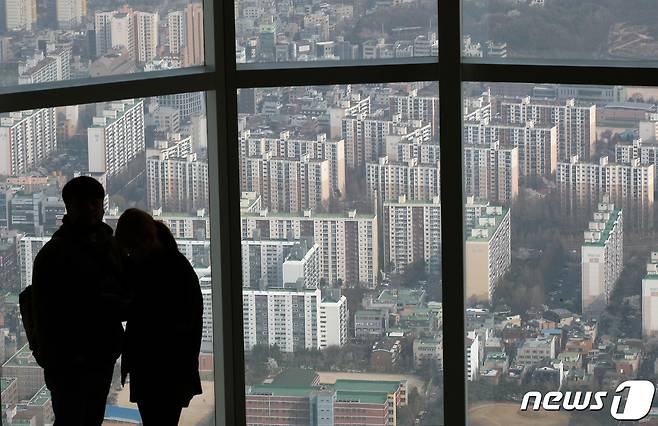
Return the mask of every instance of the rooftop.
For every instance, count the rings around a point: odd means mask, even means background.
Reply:
[[[604,246],[607,241],[619,218],[621,213],[621,209],[614,209],[609,216],[607,220],[603,229],[598,234],[599,238],[595,239],[589,239],[584,241],[583,246]]]
[[[388,394],[396,392],[400,386],[400,381],[379,381],[359,380],[339,379],[335,381],[334,387],[337,391],[362,392],[384,392]]]
[[[479,242],[490,241],[496,231],[500,226],[504,219],[509,213],[509,208],[504,207],[501,214],[487,214],[480,216],[478,223],[474,226],[471,229],[470,235],[467,236],[466,241],[469,242]]]
[[[27,344],[23,345],[16,353],[3,364],[3,367],[17,366],[21,366],[37,368],[41,368],[37,363],[32,353]]]
[[[291,368],[283,371],[274,378],[271,383],[272,386],[291,387],[310,387],[315,383],[318,377],[317,373],[313,370],[300,368]]]

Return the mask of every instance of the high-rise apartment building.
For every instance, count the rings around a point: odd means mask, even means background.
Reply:
[[[176,55],[180,54],[185,45],[185,41],[186,31],[185,26],[186,20],[184,11],[174,11],[167,14],[167,30],[169,53]]]
[[[306,209],[323,210],[327,208],[331,195],[331,181],[329,177],[330,167],[329,161],[312,159],[309,154],[302,155],[298,158],[274,157],[272,152],[268,152],[259,157],[247,157],[244,161],[244,174],[246,178],[244,182],[243,191],[253,191],[261,194],[264,206],[275,212],[300,212]]]
[[[42,109],[13,112],[0,115],[0,175],[18,175],[29,171],[37,167],[52,154],[56,151],[57,147],[56,116],[54,108],[42,108]]]
[[[352,168],[361,166],[367,162],[376,162],[380,156],[385,154],[386,150],[386,137],[393,132],[394,122],[385,118],[380,110],[378,115],[372,115],[358,114],[351,116],[347,116],[342,119],[341,128],[341,137],[345,140],[346,162],[347,166]]]
[[[369,196],[373,201],[376,197],[380,202],[397,201],[400,196],[406,196],[407,200],[412,201],[420,200],[424,201],[432,199],[440,194],[440,172],[439,163],[431,164],[419,164],[417,160],[413,158],[405,162],[397,162],[391,161],[385,156],[379,158],[378,163],[366,163],[366,188]]]
[[[609,298],[615,286],[623,268],[623,233],[624,221],[622,210],[605,200],[599,204],[587,229],[584,233],[584,241],[581,248],[582,287],[582,308],[583,314],[597,314],[603,311],[609,302]]]
[[[441,206],[439,196],[434,197],[432,201],[407,201],[406,196],[400,196],[396,202],[383,202],[384,266],[398,272],[403,272],[407,265],[417,262],[424,262],[426,271],[433,274],[439,273],[441,257]]]
[[[337,299],[326,297],[327,305],[322,308],[323,298],[319,289],[271,288],[266,290],[243,289],[243,316],[245,340],[244,339],[245,350],[251,350],[255,345],[277,346],[282,352],[291,352],[307,349],[318,349],[333,345],[341,345],[346,341],[347,318],[346,300],[344,295]],[[322,328],[321,321],[327,321]]]
[[[658,143],[654,141],[645,141],[640,138],[628,143],[620,142],[615,145],[615,162],[628,165],[633,163],[635,159],[639,159],[640,165],[658,165]]]
[[[468,196],[484,199],[497,203],[509,205],[517,198],[519,190],[519,149],[511,146],[501,147],[496,141],[483,146],[473,145],[464,145],[463,152],[464,158],[463,167],[464,193]]]
[[[241,240],[242,264],[242,279],[243,287],[248,288],[264,290],[270,287],[279,288],[283,288],[283,265],[286,258],[292,249],[300,241],[290,240],[248,239]]]
[[[340,347],[347,343],[348,314],[347,298],[341,294],[340,290],[332,289],[323,290],[322,296],[322,300],[319,307],[319,319],[318,323],[319,341],[319,349],[325,349],[331,346]]]
[[[466,297],[470,299],[491,301],[499,281],[511,267],[511,234],[510,209],[498,206],[488,206],[484,214],[479,216],[473,227],[467,227],[467,234],[465,244],[465,281]]]
[[[287,213],[272,213],[266,210],[256,213],[243,212],[241,217],[242,225],[242,239],[252,239],[256,235],[263,239],[299,239],[308,237],[319,246],[320,262],[320,278],[329,285],[359,283],[364,287],[375,288],[378,282],[379,260],[379,247],[377,218],[375,214],[358,214],[354,209],[345,213],[317,213],[305,210],[303,214],[295,215]]]
[[[213,332],[212,309],[212,277],[207,275],[199,278],[200,285],[203,303],[203,307],[202,322],[203,326],[202,331],[202,342],[213,343]]]
[[[631,215],[626,217],[634,227],[652,226],[655,183],[655,164],[641,165],[638,158],[631,160],[629,164],[610,163],[607,156],[601,157],[598,163],[583,162],[575,155],[570,162],[560,162],[557,169],[556,180],[561,193],[562,201],[565,208],[571,211],[577,211],[584,208],[594,208],[603,199],[604,195],[609,197],[610,201],[624,209],[629,208]]]
[[[87,14],[87,0],[55,0],[56,12],[56,16],[59,29],[72,29],[81,24],[83,19]]]
[[[157,56],[159,21],[159,15],[156,11],[155,13],[136,11],[134,13],[136,37],[135,36],[136,46],[136,57],[139,62],[145,63],[151,60]]]
[[[327,160],[329,164],[329,178],[332,196],[338,198],[345,194],[345,144],[343,140],[327,140],[326,134],[322,133],[318,134],[315,139],[302,139],[291,137],[290,131],[282,131],[278,137],[266,137],[246,130],[241,132],[239,141],[241,162],[240,166],[241,174],[241,188],[247,188],[254,184],[246,174],[249,169],[246,164],[251,162],[251,157],[258,157],[270,152],[281,158],[299,159],[307,154],[310,160]]]
[[[642,336],[645,338],[653,338],[658,337],[658,252],[652,252],[649,261],[646,266],[646,275],[642,281],[642,330]]]
[[[503,121],[507,123],[523,124],[532,121],[541,126],[549,125],[558,127],[558,160],[567,161],[575,154],[586,160],[595,154],[596,134],[596,106],[592,104],[578,104],[575,99],[568,99],[562,103],[540,100],[526,97],[513,100],[503,100],[500,104],[500,111]]]
[[[430,123],[433,134],[438,134],[439,128],[439,96],[419,96],[416,90],[412,90],[410,93],[401,95],[391,95],[389,98],[389,105],[392,114],[400,114],[403,120],[420,120],[424,123]]]
[[[187,92],[185,93],[179,93],[170,95],[166,95],[157,97],[158,103],[163,107],[168,107],[176,109],[179,111],[179,117],[181,122],[185,122],[191,119],[193,116],[204,112],[205,103],[204,102],[204,92]]]
[[[67,80],[71,78],[71,48],[67,46],[49,52],[45,54],[41,51],[34,53],[36,54],[23,62],[19,62],[18,69],[18,84],[31,84]]]
[[[110,178],[126,170],[131,161],[145,150],[144,111],[142,100],[127,100],[108,103],[98,116],[93,117],[92,125],[88,129],[88,155],[89,171],[105,173]]]
[[[21,289],[25,288],[32,283],[32,274],[34,261],[38,253],[41,249],[51,238],[50,236],[44,237],[23,236],[18,241],[18,260],[20,277]]]
[[[23,30],[28,31],[32,30],[37,21],[37,13],[36,0],[4,0],[4,15],[6,22],[6,29],[9,31],[19,31]]]
[[[502,147],[518,147],[519,177],[534,176],[549,176],[555,172],[557,164],[558,132],[556,126],[537,126],[533,121],[522,124],[511,124],[495,123],[488,120],[463,122],[464,144],[479,146],[488,146],[497,142]]]
[[[193,213],[199,209],[208,208],[208,166],[206,162],[198,161],[195,153],[180,157],[161,155],[151,156],[146,160],[147,190],[147,204],[150,209],[162,209],[169,212],[182,212]]]
[[[204,46],[203,42],[204,38],[203,8],[201,3],[191,3],[185,9],[185,28],[186,34],[185,38],[184,61],[183,66],[187,67],[195,65],[203,65],[205,60],[204,57]]]

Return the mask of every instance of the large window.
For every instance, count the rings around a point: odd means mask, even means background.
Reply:
[[[316,424],[316,418],[329,422],[361,422],[364,415],[377,424],[442,423],[441,205],[439,196],[438,85],[433,82],[243,89],[238,93],[240,166],[243,308],[247,424],[256,424],[273,416],[283,424]]]
[[[49,107],[6,113],[0,119],[0,150],[5,154],[0,159],[0,203],[2,300],[3,318],[0,347],[2,360],[2,420],[11,425],[32,419],[39,425],[52,424],[53,412],[42,371],[29,350],[20,319],[17,294],[32,282],[32,266],[36,255],[62,223],[65,207],[60,192],[67,180],[78,175],[92,176],[103,184],[106,190],[104,221],[114,229],[120,215],[125,209],[135,207],[145,210],[169,226],[180,250],[193,266],[199,278],[204,302],[202,348],[198,359],[204,393],[194,398],[181,417],[181,425],[208,425],[214,419],[213,354],[213,326],[207,143],[206,103],[203,91],[158,97],[130,99],[90,104]],[[139,417],[136,405],[129,402],[129,385],[120,386],[120,360],[116,365],[106,410],[106,417],[130,422]],[[182,111],[189,112],[181,118]]]
[[[616,386],[627,380],[656,380],[654,277],[656,273],[655,157],[658,92],[655,6],[651,1],[483,0],[254,1],[195,1],[0,0],[0,352],[3,424],[48,423],[48,395],[27,350],[18,307],[18,293],[29,283],[32,258],[56,228],[64,210],[58,194],[64,181],[78,173],[95,175],[107,187],[106,222],[111,225],[126,207],[144,207],[169,224],[201,279],[204,298],[204,342],[200,358],[204,391],[183,414],[183,425],[379,425],[614,424],[611,408]],[[609,392],[601,411],[534,408],[536,394],[522,413],[525,394],[555,392]],[[124,390],[114,387],[108,403],[113,420],[135,421]]]

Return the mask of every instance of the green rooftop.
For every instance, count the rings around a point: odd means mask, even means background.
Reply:
[[[51,398],[50,392],[45,385],[29,400],[28,405],[33,406],[38,406],[40,407],[46,405]]]
[[[338,379],[333,386],[338,392],[382,392],[388,394],[396,392],[400,386],[400,381],[378,381],[360,380]]]
[[[425,294],[424,290],[403,289],[395,290],[386,289],[381,292],[377,299],[378,302],[394,302],[400,305],[417,305],[421,303],[423,298]]]
[[[11,384],[11,383],[16,381],[17,379],[14,377],[6,377],[2,376],[4,377],[0,377],[0,392],[4,392]]]
[[[621,212],[621,209],[614,209],[609,216],[608,220],[606,221],[604,229],[600,233],[600,238],[594,241],[585,241],[582,246],[604,246],[616,224]]]
[[[40,368],[32,354],[32,352],[29,348],[27,343],[19,349],[16,353],[3,364],[3,367],[16,366],[22,366]]]
[[[296,368],[291,368],[285,370],[279,374],[272,380],[271,385],[285,387],[309,387],[313,385],[318,376],[316,372],[310,369]]]
[[[502,222],[509,212],[509,208],[503,206],[502,210],[502,214],[498,215],[489,214],[485,214],[479,217],[477,224],[470,229],[466,239],[467,242],[481,242],[490,241],[493,236],[495,232],[500,226]],[[486,219],[489,218],[494,218],[494,223],[489,225],[481,225],[479,219]],[[478,236],[473,236],[471,230],[485,230],[487,231],[486,235]]]

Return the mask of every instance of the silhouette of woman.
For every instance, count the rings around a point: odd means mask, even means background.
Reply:
[[[137,403],[144,426],[162,426],[177,425],[183,407],[188,406],[192,397],[202,392],[198,370],[198,358],[201,340],[203,304],[198,278],[188,260],[179,252],[175,239],[165,224],[154,220],[149,214],[137,209],[128,209],[119,218],[116,230],[116,239],[123,250],[127,274],[132,295],[126,328],[126,335],[121,363],[123,385],[128,375],[130,386],[130,401]]]

